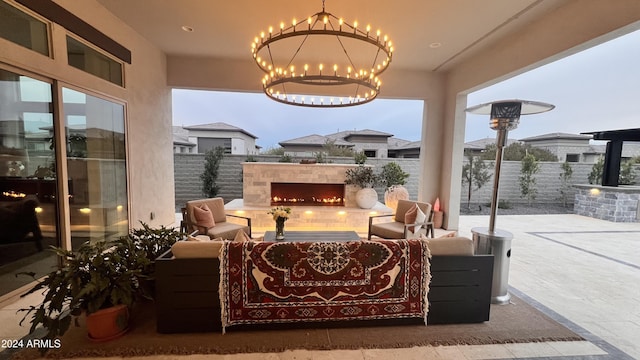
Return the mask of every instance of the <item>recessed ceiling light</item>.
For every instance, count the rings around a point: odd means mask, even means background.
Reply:
[[[183,31],[188,32],[193,32],[195,28],[185,25],[181,27]]]
[[[430,48],[435,48],[433,49],[441,47],[442,44],[439,42],[434,42],[429,45]]]

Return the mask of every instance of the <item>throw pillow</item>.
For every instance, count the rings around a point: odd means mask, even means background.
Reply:
[[[417,204],[412,207],[405,213],[404,222],[406,224],[415,224],[416,222],[417,212],[419,208],[418,208]],[[408,231],[413,232],[414,230],[414,226],[410,226],[409,228],[408,226]]]
[[[202,204],[202,205],[194,207],[193,210],[194,218],[195,216],[196,225],[200,227],[204,227],[208,229],[215,226],[215,222],[212,214],[209,208],[206,204]]]
[[[426,215],[416,204],[417,211],[416,220],[415,218],[415,223],[422,224],[426,221]],[[419,232],[419,231],[422,227],[422,225],[419,225],[418,227],[417,225],[413,231],[414,235]]]

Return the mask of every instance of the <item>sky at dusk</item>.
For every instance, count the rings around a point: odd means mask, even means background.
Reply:
[[[518,139],[553,132],[575,133],[640,127],[640,30],[565,58],[468,95],[468,106],[499,100],[512,99],[534,100],[553,104],[557,107],[550,112],[521,117],[519,127],[509,133],[509,138]],[[258,137],[257,144],[264,149],[277,148],[279,142],[313,134],[324,135],[340,131],[369,129],[387,132],[405,140],[414,141],[420,140],[423,105],[422,101],[378,99],[365,105],[346,108],[322,109],[299,107],[281,104],[269,99],[262,93],[235,93],[173,89],[173,124],[185,126],[217,122],[223,122],[242,128]],[[495,138],[495,132],[488,127],[488,116],[468,114],[467,119],[465,142],[488,137]],[[382,87],[381,98],[385,94]]]

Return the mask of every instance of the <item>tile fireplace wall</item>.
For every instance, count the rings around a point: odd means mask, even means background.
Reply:
[[[242,164],[243,168],[243,197],[245,206],[270,206],[271,183],[316,183],[327,184],[344,183],[346,170],[358,166],[354,164],[310,164],[246,162]],[[359,189],[350,185],[345,188],[345,207],[357,207],[355,200],[355,194]]]
[[[271,207],[271,182],[286,183],[344,183],[346,170],[358,166],[354,164],[307,164],[252,162],[242,163],[243,169],[243,199],[235,199],[224,206],[228,213],[251,217],[253,232],[259,236],[265,231],[274,230],[275,224],[271,216],[266,213]],[[392,210],[380,203],[371,209],[360,209],[355,202],[355,195],[358,190],[356,186],[349,185],[345,186],[345,206],[291,206],[292,212],[290,219],[285,224],[285,230],[353,230],[366,237],[369,215],[391,214]]]

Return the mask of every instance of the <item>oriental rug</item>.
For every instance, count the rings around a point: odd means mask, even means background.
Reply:
[[[425,242],[418,240],[370,241],[340,242],[225,242],[220,254],[220,273],[221,315],[224,333],[226,327],[243,324],[270,324],[277,323],[420,318],[426,320],[428,308],[427,296],[430,276],[429,265],[429,252]]]
[[[156,332],[155,310],[153,304],[139,304],[132,312],[132,323],[129,332],[122,337],[108,342],[98,343],[89,341],[84,326],[72,326],[61,340],[61,349],[51,349],[45,357],[58,359],[101,357],[123,357],[159,355],[262,353],[274,353],[297,349],[316,350],[391,348],[407,348],[415,346],[465,345],[538,342],[543,341],[575,341],[584,339],[544,314],[513,294],[509,305],[491,305],[491,320],[485,323],[465,324],[431,325],[375,326],[344,328],[327,328],[324,323],[313,329],[287,329],[286,324],[279,330],[236,330],[231,326],[224,335],[219,332],[175,334],[160,334]],[[41,356],[36,349],[25,349],[4,357],[6,350],[0,354],[0,359],[33,359]]]

